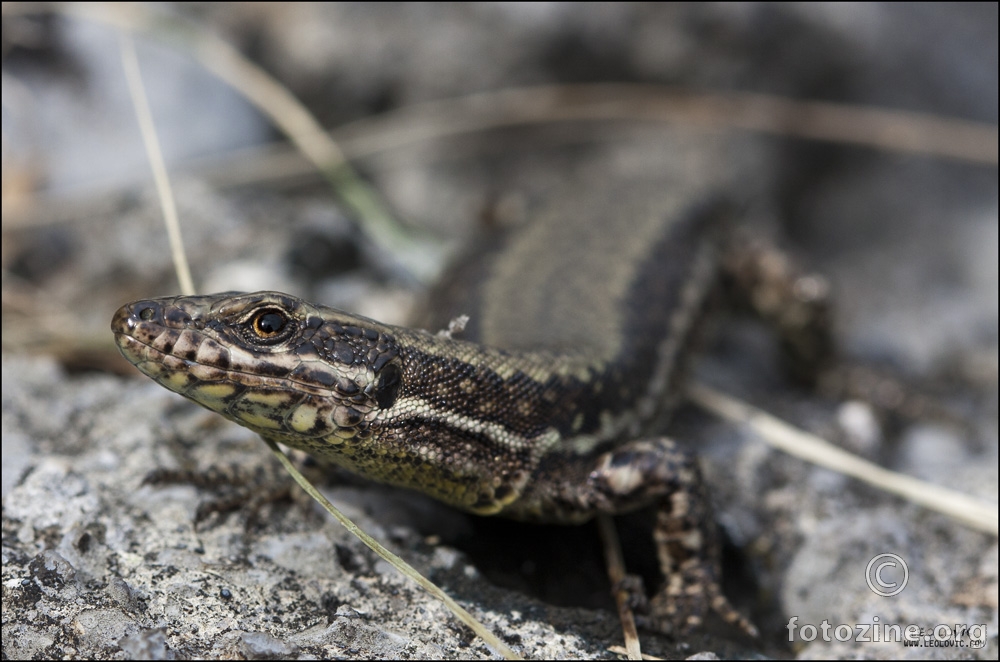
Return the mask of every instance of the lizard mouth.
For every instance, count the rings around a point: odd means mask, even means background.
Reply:
[[[252,390],[294,392],[316,397],[335,397],[334,379],[323,373],[314,361],[306,370],[302,360],[293,353],[271,350],[254,352],[216,338],[219,325],[209,320],[200,306],[200,299],[210,300],[217,297],[180,297],[171,299],[143,300],[124,305],[114,315],[111,326],[119,352],[142,372],[171,390],[186,395],[189,386],[200,384],[230,384]]]
[[[122,355],[140,371],[164,387],[259,433],[293,434],[305,438],[323,437],[338,429],[335,415],[343,408],[332,390],[301,382],[270,369],[270,374],[236,369],[231,352],[206,333],[195,319],[175,315],[168,324],[170,309],[157,301],[141,302],[125,305],[117,311],[112,322],[115,341]]]

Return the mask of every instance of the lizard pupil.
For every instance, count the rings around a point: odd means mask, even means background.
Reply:
[[[283,309],[274,307],[264,307],[250,313],[249,317],[238,324],[237,333],[249,344],[256,346],[276,346],[286,341],[294,335],[298,326],[295,322]]]
[[[283,315],[275,311],[267,311],[260,314],[255,318],[254,325],[255,330],[262,338],[270,338],[280,333],[287,322],[287,318]]]

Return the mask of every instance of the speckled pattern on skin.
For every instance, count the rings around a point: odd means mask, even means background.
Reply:
[[[643,198],[634,189],[618,194],[611,203],[592,193],[561,202],[500,245],[490,257],[475,256],[484,275],[478,280],[485,311],[467,334],[485,344],[377,322],[274,292],[151,299],[125,305],[111,323],[122,355],[158,383],[272,440],[299,448],[371,479],[419,490],[470,513],[575,525],[599,513],[620,514],[659,503],[654,535],[666,584],[653,603],[656,615],[668,629],[690,631],[712,610],[751,633],[755,630],[722,596],[715,528],[695,460],[666,437],[641,437],[653,420],[667,413],[685,348],[717,269],[716,204],[674,193]],[[704,197],[706,186],[677,189]],[[560,246],[559,257],[544,257],[551,246]],[[436,309],[450,308],[438,298]]]

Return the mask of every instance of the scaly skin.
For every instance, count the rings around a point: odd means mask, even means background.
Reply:
[[[160,384],[270,439],[308,452],[374,480],[416,489],[457,507],[479,514],[567,524],[582,522],[599,513],[618,514],[656,503],[659,514],[653,531],[667,583],[653,602],[657,615],[677,630],[698,626],[709,608],[752,633],[753,627],[731,608],[720,591],[716,534],[695,461],[667,438],[642,434],[667,411],[690,333],[716,270],[715,248],[706,229],[715,208],[668,197],[666,204],[639,206],[629,234],[612,224],[593,224],[606,210],[583,198],[507,240],[499,251],[460,266],[452,277],[475,283],[481,298],[439,296],[434,306],[443,316],[470,306],[473,322],[461,340],[420,330],[392,326],[274,292],[162,298],[131,303],[118,310],[111,325],[123,356]],[[545,257],[551,247],[574,239],[584,253]],[[581,225],[592,229],[587,238],[580,237]]]

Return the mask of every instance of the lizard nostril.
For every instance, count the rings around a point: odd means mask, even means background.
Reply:
[[[135,305],[134,312],[135,316],[144,321],[149,321],[153,319],[157,316],[157,306],[150,302],[142,302]]]
[[[140,301],[132,306],[132,315],[144,322],[148,322],[153,320],[160,316],[160,307],[151,301]]]

